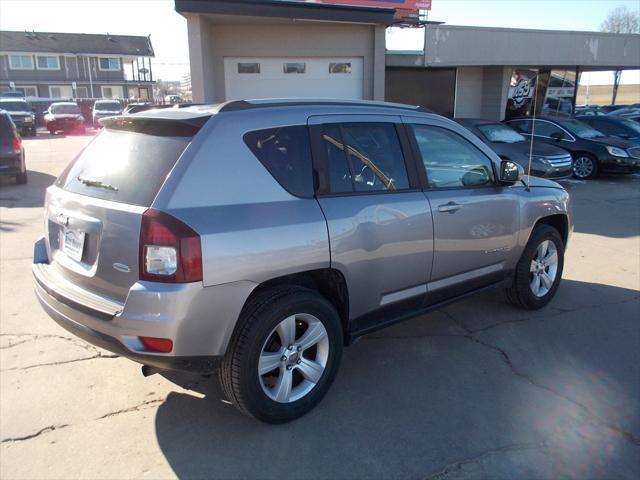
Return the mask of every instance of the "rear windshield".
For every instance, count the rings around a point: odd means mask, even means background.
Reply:
[[[164,128],[146,124],[145,128],[125,127],[113,124],[111,128],[107,128],[94,139],[71,166],[57,180],[56,185],[68,191],[97,198],[141,206],[150,206],[169,173],[198,129],[194,127],[180,128],[180,126]]]
[[[12,143],[10,142],[14,135],[14,127],[12,121],[8,115],[4,113],[0,113],[0,139],[4,144],[6,141],[9,146]]]
[[[525,141],[525,138],[516,131],[510,127],[502,124],[497,123],[495,124],[487,124],[479,125],[478,128],[487,138],[490,142],[499,143],[516,143]]]
[[[97,110],[114,111],[118,111],[122,108],[118,102],[102,102],[100,103],[96,102],[95,105],[95,109]]]
[[[80,108],[76,105],[52,105],[51,108],[52,113],[57,114],[79,114],[81,113]]]
[[[0,109],[13,112],[27,112],[31,110],[27,102],[23,101],[2,101],[0,104]]]

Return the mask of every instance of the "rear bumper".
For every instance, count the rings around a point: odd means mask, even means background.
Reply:
[[[35,292],[46,313],[65,329],[91,343],[140,363],[160,368],[205,373],[215,370],[224,354],[243,305],[255,285],[251,282],[237,282],[205,288],[201,282],[181,284],[166,284],[140,281],[132,285],[123,304],[80,288],[63,277],[56,265],[50,265],[44,237],[34,245],[34,262],[32,266]],[[174,347],[171,353],[163,354],[146,350],[139,340],[140,336],[172,339]]]
[[[14,155],[0,157],[0,175],[14,175],[22,173],[23,169],[22,160],[22,156],[18,154]]]

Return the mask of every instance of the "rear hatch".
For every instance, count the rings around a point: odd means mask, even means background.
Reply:
[[[183,119],[115,117],[105,122],[105,128],[66,169],[47,193],[45,205],[46,236],[49,247],[49,276],[57,276],[60,282],[123,303],[130,288],[139,278],[138,254],[142,215],[150,206],[167,177],[207,117]]]

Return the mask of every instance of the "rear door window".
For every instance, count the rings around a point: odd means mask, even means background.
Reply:
[[[402,150],[394,123],[360,122],[332,124],[323,125],[322,137],[327,157],[327,173],[330,193],[361,192],[375,192],[404,190],[409,188],[409,182]]]
[[[250,132],[244,135],[245,143],[255,156],[285,190],[294,195],[302,197],[314,197],[311,153],[309,135],[307,126],[286,126]]]
[[[188,125],[174,124],[175,122],[146,120],[142,122],[129,121],[106,127],[87,147],[76,160],[56,181],[56,185],[68,191],[101,199],[142,206],[150,206],[169,173],[199,128]]]

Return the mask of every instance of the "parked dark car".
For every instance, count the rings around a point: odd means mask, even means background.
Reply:
[[[563,117],[542,116],[535,119],[535,139],[541,142],[560,147],[570,152],[574,161],[574,177],[581,179],[591,179],[596,177],[599,172],[622,173],[632,173],[640,168],[640,148],[628,141],[615,137],[611,137],[576,119]],[[509,120],[505,122],[526,136],[531,136],[534,121],[532,117],[522,117]]]
[[[532,151],[530,141],[525,137],[509,126],[495,121],[480,119],[455,119],[458,123],[465,127],[477,136],[504,160],[510,160],[522,166],[528,172],[529,158],[531,152],[531,175],[554,179],[571,177],[573,173],[571,156],[566,150],[540,142],[534,141]]]
[[[637,145],[640,145],[640,123],[626,117],[612,116],[577,116],[576,119],[588,124],[592,127],[608,136],[612,136],[627,140]]]
[[[10,98],[0,98],[0,110],[6,111],[10,116],[16,127],[22,136],[36,136],[36,129],[35,116],[29,103],[23,98]]]
[[[0,109],[0,176],[14,176],[18,184],[27,184],[27,175],[24,149],[19,135],[17,129],[8,112]]]
[[[44,116],[45,125],[51,134],[55,134],[57,131],[81,133],[85,133],[84,118],[79,107],[76,103],[70,102],[56,102],[51,105]]]

